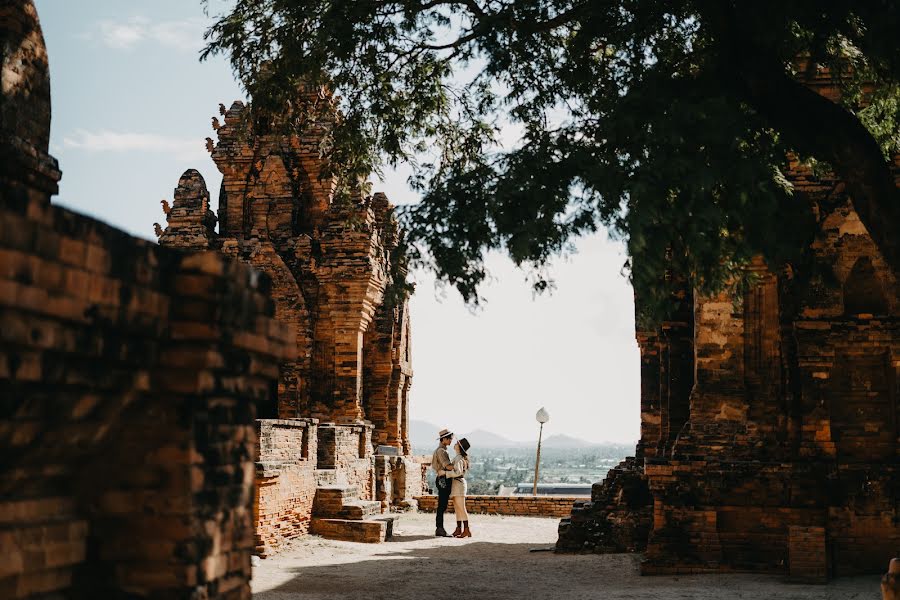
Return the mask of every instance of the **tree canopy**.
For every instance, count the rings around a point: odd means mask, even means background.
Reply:
[[[203,55],[226,54],[257,110],[302,116],[303,100],[295,98],[298,84],[324,85],[340,94],[341,119],[326,150],[335,173],[350,180],[405,161],[415,166],[412,182],[422,193],[422,201],[402,213],[413,260],[431,267],[469,302],[478,302],[486,252],[500,250],[534,274],[537,288],[547,285],[546,265],[578,236],[605,226],[628,242],[628,275],[650,311],[665,304],[671,291],[662,273],[673,268],[703,292],[721,289],[751,257],[761,254],[772,262],[799,260],[812,235],[813,214],[806,202],[794,196],[782,169],[788,152],[827,164],[847,184],[854,206],[890,265],[900,274],[900,206],[889,159],[900,143],[900,6],[888,0],[779,1],[765,0],[237,0],[209,29]],[[842,89],[838,100],[815,93],[802,82],[817,69],[828,69]]]

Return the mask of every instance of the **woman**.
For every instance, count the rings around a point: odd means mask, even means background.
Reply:
[[[469,469],[468,452],[470,445],[466,438],[460,438],[454,446],[457,455],[451,461],[452,469],[444,471],[446,477],[452,479],[451,496],[457,521],[457,527],[451,536],[459,538],[472,536],[469,526],[468,515],[465,505],[465,498],[467,491],[467,484],[465,476]]]

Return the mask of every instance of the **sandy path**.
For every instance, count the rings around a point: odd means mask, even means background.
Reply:
[[[565,599],[642,600],[650,598],[712,600],[727,599],[803,600],[879,600],[878,576],[840,579],[826,586],[786,585],[779,576],[725,575],[678,577],[641,577],[638,573],[638,555],[557,555],[548,552],[530,553],[529,548],[550,546],[556,540],[557,519],[489,516],[473,516],[473,538],[465,540],[433,538],[433,515],[402,515],[398,534],[393,541],[380,544],[360,544],[325,540],[311,536],[285,553],[263,561],[254,571],[253,587],[255,600],[321,599],[422,600],[439,596],[454,600],[537,599]]]

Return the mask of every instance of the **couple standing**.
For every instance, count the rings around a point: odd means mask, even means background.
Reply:
[[[454,434],[446,429],[439,431],[439,445],[433,455],[431,467],[436,473],[436,483],[438,500],[436,514],[436,528],[435,537],[448,537],[449,535],[444,528],[444,512],[447,510],[451,497],[453,501],[457,524],[452,536],[459,538],[472,536],[469,526],[468,515],[465,505],[467,486],[465,476],[469,469],[468,452],[470,445],[466,438],[460,438],[454,446],[457,455],[451,460],[447,449],[452,443]]]

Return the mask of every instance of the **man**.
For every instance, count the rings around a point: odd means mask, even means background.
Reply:
[[[447,448],[451,445],[453,438],[453,433],[446,429],[442,429],[439,433],[439,445],[433,454],[431,468],[436,472],[436,483],[438,500],[436,512],[436,537],[450,537],[443,526],[444,514],[448,507],[451,491],[451,482],[445,475],[445,471],[450,469],[451,463]]]

